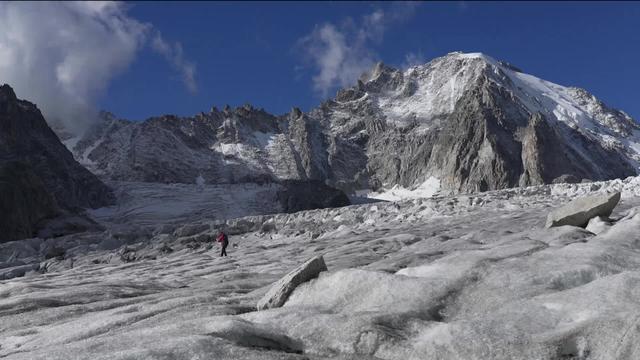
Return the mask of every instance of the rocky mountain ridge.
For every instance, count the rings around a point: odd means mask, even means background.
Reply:
[[[598,180],[621,178],[637,174],[640,163],[640,129],[633,119],[623,112],[610,108],[585,90],[557,85],[524,73],[514,66],[482,54],[452,53],[403,71],[379,63],[352,87],[339,90],[336,96],[307,113],[295,108],[288,114],[276,116],[248,105],[232,109],[227,107],[185,118],[170,116],[155,117],[142,122],[131,122],[106,114],[102,122],[78,141],[73,150],[75,157],[95,173],[113,180],[192,183],[198,179],[211,183],[257,182],[291,180],[319,180],[350,193],[364,189],[413,188],[427,182],[438,184],[441,191],[472,192],[563,181]]]
[[[83,227],[88,224],[81,218],[76,218],[73,223],[60,219],[61,216],[81,214],[83,208],[95,208],[113,203],[114,197],[110,189],[95,176],[75,161],[72,155],[49,127],[37,107],[28,101],[18,99],[10,86],[4,84],[0,89],[0,211],[4,215],[0,219],[0,242],[34,236],[44,227],[46,222],[55,221],[54,229],[49,229],[49,236],[59,232],[67,232],[67,227]]]

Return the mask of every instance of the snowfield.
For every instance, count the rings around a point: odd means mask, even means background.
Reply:
[[[640,359],[640,177],[594,183],[549,185],[472,194],[382,202],[289,214],[257,215],[225,221],[231,241],[228,258],[220,258],[207,239],[222,222],[209,213],[181,210],[178,222],[160,210],[163,200],[168,211],[177,197],[163,192],[188,191],[182,188],[147,190],[140,187],[123,209],[105,209],[93,215],[108,229],[104,233],[75,235],[46,241],[36,239],[0,244],[0,307],[0,359],[575,359]],[[551,210],[581,195],[622,191],[622,199],[611,216],[613,223],[594,221],[589,230],[568,226],[544,229],[545,218]],[[255,312],[256,303],[279,278],[309,258],[322,254],[329,271],[298,287],[281,308]],[[55,246],[67,250],[65,255],[44,260],[44,254]],[[220,195],[219,204],[234,207]]]

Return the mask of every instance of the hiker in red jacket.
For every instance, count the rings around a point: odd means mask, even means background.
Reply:
[[[220,231],[219,235],[218,233],[217,241],[222,244],[220,245],[222,246],[221,255],[219,256],[227,256],[226,249],[229,243],[227,235],[222,231]]]

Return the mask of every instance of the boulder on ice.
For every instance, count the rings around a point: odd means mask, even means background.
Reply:
[[[589,220],[597,216],[608,217],[620,200],[621,195],[620,191],[612,194],[597,195],[579,198],[549,213],[546,223],[547,228],[558,226],[569,225],[583,227],[589,223]]]
[[[264,296],[257,304],[257,310],[264,310],[272,308],[281,307],[286,301],[295,288],[301,284],[317,277],[320,272],[328,270],[322,256],[316,256],[301,265],[286,275],[274,284]]]

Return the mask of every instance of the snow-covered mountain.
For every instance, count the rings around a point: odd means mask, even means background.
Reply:
[[[192,183],[199,179],[209,183],[257,182],[288,179],[316,179],[349,192],[375,190],[381,193],[393,188],[400,195],[414,188],[423,193],[438,191],[471,192],[562,181],[601,180],[637,175],[640,164],[640,127],[624,112],[610,108],[583,89],[561,86],[524,73],[513,66],[482,54],[451,53],[425,64],[401,71],[379,63],[352,87],[340,90],[335,97],[306,114],[295,108],[287,115],[275,116],[247,105],[235,109],[213,110],[190,117],[161,116],[138,123],[117,119],[110,114],[72,148],[76,158],[96,173],[114,180]]]

